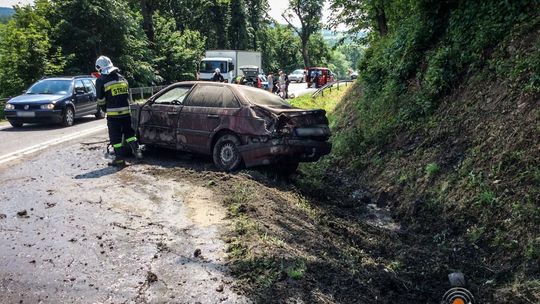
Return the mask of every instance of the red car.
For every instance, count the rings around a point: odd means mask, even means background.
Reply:
[[[310,88],[313,84],[317,88],[321,87],[327,84],[335,81],[334,76],[334,74],[328,68],[320,67],[313,67],[308,69],[307,77],[307,87]]]
[[[314,162],[331,151],[331,145],[328,141],[330,134],[326,113],[323,109],[309,110],[295,108],[279,97],[266,91],[247,86],[207,82],[180,82],[166,88],[150,98],[144,105],[132,105],[133,121],[140,141],[144,144],[160,146],[173,149],[211,155],[217,168],[223,171],[235,171],[243,165],[247,167],[276,164],[291,171],[296,170],[299,162]]]

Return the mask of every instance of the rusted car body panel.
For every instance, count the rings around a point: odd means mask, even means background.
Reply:
[[[152,97],[143,105],[132,105],[132,113],[135,128],[142,143],[160,146],[173,149],[210,155],[218,138],[224,134],[233,134],[238,137],[240,144],[238,150],[246,167],[284,162],[306,162],[317,161],[320,157],[329,153],[332,145],[328,142],[330,132],[324,110],[302,110],[286,104],[277,108],[273,105],[258,104],[251,100],[259,94],[271,94],[264,91],[237,85],[203,82],[182,82],[170,86]],[[169,100],[175,97],[176,91],[182,100]],[[216,105],[214,101],[219,99],[220,104]],[[266,95],[262,98],[275,98]],[[180,96],[185,89],[185,95]]]

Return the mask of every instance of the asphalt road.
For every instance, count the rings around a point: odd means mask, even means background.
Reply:
[[[305,82],[303,83],[290,83],[289,86],[289,96],[293,97],[297,97],[308,94],[311,94],[317,90],[314,88],[307,88],[307,86]]]
[[[0,167],[12,164],[29,155],[34,154],[54,146],[60,145],[66,142],[87,137],[96,133],[105,132],[106,128],[106,122],[104,119],[96,120],[92,115],[76,120],[73,126],[65,128],[58,125],[48,125],[26,124],[21,128],[14,128],[8,123],[4,123],[0,124]]]
[[[63,143],[0,166],[0,303],[219,303],[250,303],[249,299],[239,296],[232,288],[234,280],[230,277],[226,264],[225,244],[222,239],[226,224],[226,211],[221,197],[208,187],[208,178],[218,181],[225,175],[213,171],[213,164],[207,160],[178,159],[174,153],[146,156],[142,163],[131,165],[121,170],[107,166],[102,150],[108,135],[103,131],[85,135],[84,130],[105,125],[103,121],[84,120],[72,128],[46,127],[32,127],[16,131],[7,128],[0,131],[3,147],[8,147],[10,142],[16,143],[18,149],[40,142],[46,142],[54,137],[64,138],[73,134],[82,136],[69,139]],[[5,139],[5,134],[9,135],[9,142]]]

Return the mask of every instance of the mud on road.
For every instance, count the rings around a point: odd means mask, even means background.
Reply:
[[[31,159],[0,169],[0,257],[0,303],[245,303],[250,301],[231,289],[232,279],[227,271],[224,244],[220,237],[226,223],[222,198],[206,186],[203,178],[193,179],[156,174],[156,168],[165,168],[177,165],[178,161],[152,159],[143,164],[129,166],[120,171],[106,166],[106,161],[102,156],[104,135],[85,139],[88,143],[77,143],[61,148],[54,148]],[[210,162],[201,161],[197,168],[213,167]],[[179,161],[189,164],[190,158]]]

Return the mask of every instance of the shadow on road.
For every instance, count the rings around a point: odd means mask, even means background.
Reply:
[[[3,128],[0,127],[0,132],[17,132],[40,131],[47,131],[59,129],[63,129],[64,127],[58,124],[50,123],[28,123],[21,127],[16,128],[11,126],[8,123],[7,127]],[[73,126],[75,126],[96,121],[96,118],[89,116],[88,117],[84,117],[76,119]]]
[[[125,167],[113,167],[107,166],[109,167],[106,167],[89,172],[82,174],[77,175],[73,178],[78,179],[87,179],[98,178],[109,175],[113,174],[122,170]]]

